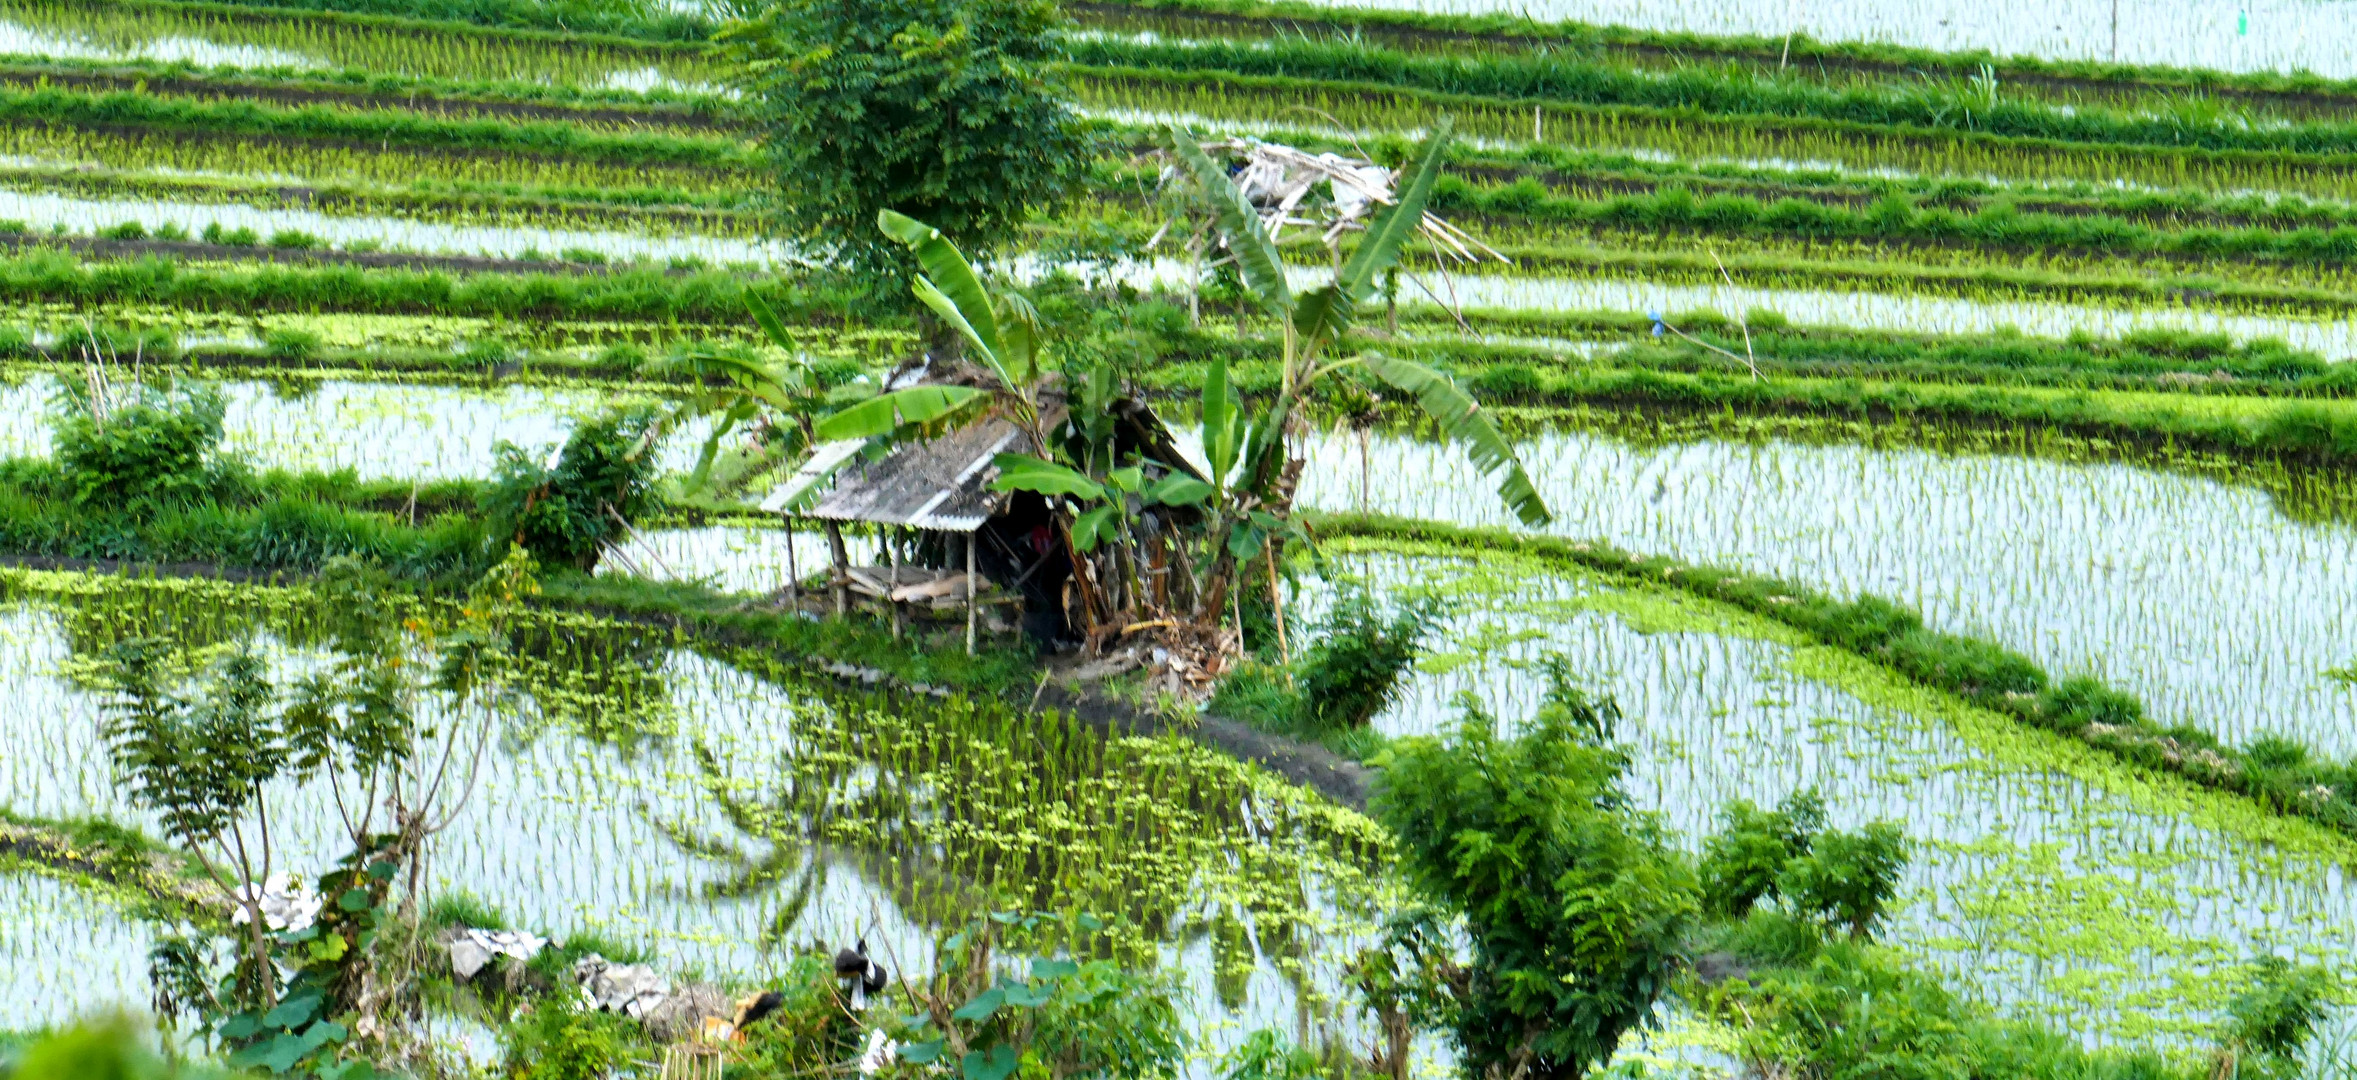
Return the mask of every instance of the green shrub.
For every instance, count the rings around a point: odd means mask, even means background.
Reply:
[[[2135,726],[2144,723],[2143,703],[2131,694],[2115,689],[2090,676],[2073,676],[2051,689],[2042,699],[2040,712],[2048,724],[2060,730],[2075,731],[2093,722],[2115,726]]]
[[[1909,843],[1899,826],[1890,822],[1874,822],[1853,833],[1826,830],[1815,837],[1808,853],[1792,860],[1777,882],[1777,890],[1793,911],[1845,929],[1852,938],[1869,938],[1895,894],[1909,857]]]
[[[560,252],[560,258],[567,262],[588,265],[606,265],[609,261],[608,257],[600,251],[582,247],[567,247]]]
[[[1678,963],[1681,939],[1698,908],[1694,878],[1656,818],[1633,809],[1621,787],[1629,759],[1605,742],[1618,713],[1609,700],[1596,701],[1569,684],[1558,665],[1545,703],[1520,737],[1500,737],[1495,720],[1470,707],[1452,740],[1402,739],[1379,780],[1373,810],[1397,838],[1400,870],[1418,891],[1461,916],[1474,955],[1451,991],[1451,1024],[1465,1075],[1505,1074],[1571,1080],[1611,1057],[1624,1032],[1649,1020]]]
[[[286,229],[274,232],[269,241],[269,247],[282,249],[307,250],[323,248],[327,245],[323,239],[299,230]]]
[[[323,347],[322,339],[317,334],[293,328],[276,328],[265,333],[262,340],[262,352],[267,358],[286,363],[297,363],[309,361],[318,357]]]
[[[524,1080],[606,1080],[627,1062],[640,1040],[635,1022],[616,1014],[586,1010],[572,994],[550,994],[529,1014],[508,1028],[507,1075]]]
[[[65,395],[53,410],[54,457],[80,503],[117,508],[143,502],[192,500],[214,492],[221,477],[213,459],[223,435],[224,404],[217,393],[203,386],[176,393],[142,387],[129,400],[94,404],[87,394]]]
[[[167,222],[153,230],[153,236],[156,240],[175,242],[186,242],[189,238],[187,227],[175,222]]]
[[[1333,607],[1319,627],[1320,636],[1301,657],[1295,681],[1306,727],[1332,729],[1356,729],[1364,726],[1395,700],[1403,687],[1403,676],[1421,651],[1422,643],[1439,624],[1445,608],[1437,596],[1418,596],[1401,603],[1386,617],[1366,589],[1353,583],[1339,588]]]
[[[1704,910],[1723,918],[1743,918],[1759,900],[1778,896],[1778,883],[1790,862],[1808,854],[1814,836],[1822,826],[1824,802],[1813,787],[1792,794],[1773,811],[1764,811],[1746,800],[1734,800],[1721,810],[1721,832],[1706,841],[1699,869]]]
[[[232,229],[225,229],[216,221],[208,224],[201,234],[202,241],[212,244],[228,246],[251,247],[258,245],[260,241],[259,236],[253,228],[242,226]]]
[[[111,240],[137,241],[147,239],[149,234],[144,225],[136,221],[127,221],[100,230],[97,234],[99,238]]]
[[[579,423],[552,462],[503,441],[495,446],[495,476],[482,507],[496,535],[510,537],[544,565],[590,570],[597,564],[604,546],[619,539],[627,522],[635,522],[650,505],[652,482],[656,472],[653,432],[657,417],[650,408],[636,407],[612,411]]]
[[[505,916],[497,907],[464,889],[437,895],[427,906],[424,916],[424,924],[429,927],[463,927],[485,929],[503,929],[509,927]]]
[[[2311,965],[2296,966],[2276,955],[2262,955],[2253,962],[2251,984],[2228,1004],[2223,1039],[2225,1052],[2238,1057],[2255,1054],[2272,1066],[2296,1068],[2296,1060],[2330,1009],[2339,982],[2329,970]]]

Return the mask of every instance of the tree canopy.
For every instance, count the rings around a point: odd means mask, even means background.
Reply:
[[[741,67],[739,80],[759,108],[776,181],[775,221],[782,235],[834,260],[879,297],[905,297],[903,282],[915,267],[906,247],[874,229],[879,211],[892,210],[918,218],[954,237],[968,252],[990,255],[1008,243],[1033,211],[1059,203],[1083,176],[1094,144],[1091,125],[1066,105],[1044,68],[1061,50],[1052,33],[1060,17],[1053,0],[782,0],[753,17],[731,23],[717,38]]]

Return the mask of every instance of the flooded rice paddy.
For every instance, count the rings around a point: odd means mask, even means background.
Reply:
[[[1522,454],[1563,535],[1605,540],[1636,552],[1744,568],[1844,596],[1871,593],[1917,607],[1931,628],[1990,638],[2032,657],[2057,676],[2092,673],[2141,696],[2163,725],[2187,721],[2237,743],[2267,732],[2283,733],[2340,757],[2357,751],[2351,688],[2324,675],[2357,657],[2357,529],[2291,520],[2260,490],[2126,465],[2066,464],[2034,458],[1782,442],[1703,441],[1646,447],[1602,434],[1561,430],[1523,443]],[[1301,494],[1305,504],[1479,525],[1509,525],[1510,519],[1482,484],[1435,484],[1434,477],[1467,475],[1458,451],[1402,437],[1378,437],[1365,464],[1355,437],[1314,437]]]
[[[1959,991],[2094,1041],[2169,1045],[2198,1036],[2233,989],[2229,970],[2258,942],[2338,967],[2357,955],[2357,898],[2338,862],[2339,840],[2301,851],[2268,843],[2268,824],[2252,809],[2209,796],[2160,791],[2069,741],[2026,735],[2013,723],[1913,689],[1884,672],[1756,619],[1672,596],[1629,591],[1500,559],[1414,558],[1358,547],[1340,561],[1383,593],[1438,592],[1455,610],[1402,700],[1375,721],[1388,734],[1436,733],[1457,724],[1463,695],[1508,726],[1534,708],[1545,684],[1535,662],[1547,654],[1567,655],[1592,688],[1611,694],[1626,712],[1620,735],[1636,752],[1629,790],[1695,844],[1726,800],[1744,798],[1766,806],[1810,785],[1824,792],[1837,828],[1885,818],[1902,822],[1917,848],[1892,938]]]

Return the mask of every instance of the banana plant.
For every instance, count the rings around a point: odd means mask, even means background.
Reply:
[[[1204,387],[1204,443],[1220,501],[1212,552],[1216,561],[1199,615],[1216,618],[1238,558],[1250,558],[1265,540],[1291,532],[1292,481],[1301,459],[1289,445],[1299,404],[1324,381],[1355,367],[1414,400],[1450,440],[1462,446],[1481,475],[1495,477],[1500,500],[1527,526],[1542,527],[1553,519],[1510,443],[1477,401],[1444,373],[1420,364],[1367,351],[1334,359],[1363,304],[1374,297],[1383,278],[1398,268],[1403,250],[1419,229],[1452,135],[1451,122],[1441,120],[1396,184],[1394,202],[1374,215],[1354,252],[1325,284],[1298,294],[1291,286],[1281,256],[1254,207],[1223,166],[1204,153],[1196,137],[1181,125],[1168,128],[1170,148],[1195,186],[1196,199],[1207,209],[1251,296],[1282,325],[1282,349],[1279,392],[1248,423],[1230,394],[1224,365],[1215,365]]]
[[[749,292],[745,296],[748,312],[770,341],[791,358],[776,364],[743,352],[702,349],[688,350],[647,363],[648,375],[684,380],[691,387],[650,431],[650,441],[700,416],[716,418],[700,450],[697,462],[681,489],[691,496],[705,489],[723,439],[744,425],[766,422],[772,451],[781,461],[797,458],[817,442],[819,421],[870,396],[860,386],[830,387],[815,373],[771,307],[759,295]]]
[[[944,420],[992,403],[1043,453],[1052,453],[1053,443],[1040,415],[1043,339],[1036,310],[1017,293],[990,291],[960,250],[936,228],[894,211],[879,212],[878,227],[911,250],[923,271],[911,282],[914,295],[963,340],[968,356],[991,374],[995,386],[989,391],[942,385],[916,386],[888,394],[834,417],[836,438],[877,436],[915,417]],[[1110,613],[1102,587],[1082,555],[1096,547],[1107,517],[1098,506],[1057,519],[1066,547],[1074,553],[1074,581],[1091,625]],[[1075,499],[1084,504],[1123,501],[1121,493],[1107,491],[1105,483],[1043,457],[1000,455],[1029,461],[1048,472],[1018,474],[1040,476],[1042,495]],[[1086,411],[1088,396],[1067,405]]]

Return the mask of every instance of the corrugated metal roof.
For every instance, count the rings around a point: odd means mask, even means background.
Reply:
[[[846,463],[835,472],[833,489],[800,515],[817,519],[907,526],[934,531],[968,533],[979,529],[1001,506],[1006,495],[986,488],[997,473],[991,466],[997,453],[1033,451],[1029,438],[1012,422],[994,415],[927,442],[897,444],[879,461]]]

